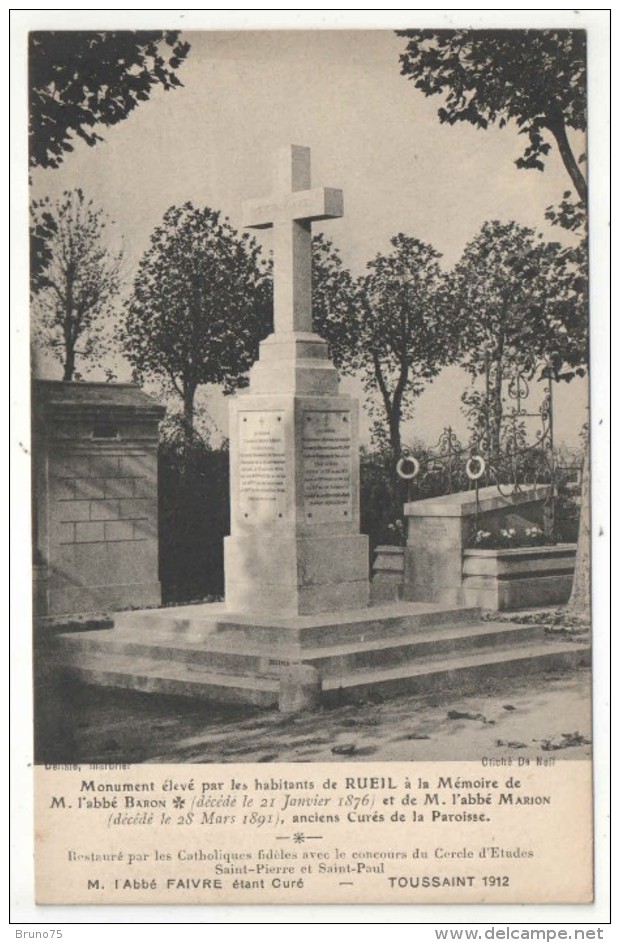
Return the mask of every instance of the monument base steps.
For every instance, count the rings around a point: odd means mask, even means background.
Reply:
[[[221,702],[288,709],[291,669],[307,668],[317,673],[323,703],[337,703],[364,698],[370,694],[431,693],[444,690],[470,692],[491,679],[589,663],[589,646],[545,639],[541,626],[482,622],[480,609],[398,602],[334,615],[280,618],[233,616],[218,604],[118,613],[112,629],[60,634],[49,640],[48,656],[65,676],[90,684]],[[295,698],[295,709],[301,709],[305,700]]]

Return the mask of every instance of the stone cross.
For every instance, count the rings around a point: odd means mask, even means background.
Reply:
[[[274,333],[302,332],[312,332],[311,285],[311,221],[343,217],[343,190],[328,188],[311,188],[310,149],[295,144],[280,149],[277,156],[274,194],[267,198],[243,202],[243,225],[247,228],[263,229],[273,227],[274,285]]]

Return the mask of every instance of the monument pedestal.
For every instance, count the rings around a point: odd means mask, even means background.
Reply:
[[[327,357],[327,344],[312,333],[271,335],[261,346],[260,358],[250,374],[250,390],[237,395],[230,408],[231,536],[225,539],[226,608],[238,613],[276,613],[289,616],[363,608],[369,602],[368,541],[359,531],[358,405],[351,397],[339,394],[337,372]]]

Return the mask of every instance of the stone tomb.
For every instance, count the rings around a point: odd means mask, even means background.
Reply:
[[[424,601],[456,605],[477,605],[489,608],[517,608],[566,602],[570,593],[575,546],[530,548],[502,551],[468,549],[476,528],[494,531],[514,527],[519,531],[534,525],[543,530],[545,522],[545,507],[551,496],[551,485],[521,485],[521,489],[503,485],[502,494],[496,486],[482,487],[477,494],[472,490],[406,503],[404,511],[407,522],[407,543],[404,556],[403,598],[419,602]],[[505,584],[499,593],[492,578],[503,575]],[[509,560],[520,565],[510,571]],[[500,557],[504,563],[495,564]]]
[[[250,372],[249,390],[235,396],[230,409],[231,492],[231,535],[225,541],[226,606],[231,612],[299,615],[366,607],[369,597],[367,537],[359,534],[359,461],[357,401],[339,393],[338,374],[328,357],[327,344],[312,331],[310,270],[311,248],[311,221],[342,216],[342,192],[333,189],[310,189],[310,151],[293,145],[278,154],[275,195],[265,201],[252,201],[244,207],[246,225],[253,228],[274,227],[274,333],[261,344],[259,359]]]
[[[33,388],[34,596],[34,616],[48,616],[160,604],[161,592],[158,574],[157,506],[157,458],[158,424],[166,411],[135,386],[127,384],[71,383],[36,380]]]

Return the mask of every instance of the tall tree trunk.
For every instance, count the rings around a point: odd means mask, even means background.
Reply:
[[[396,480],[395,490],[397,503],[397,510],[398,518],[402,520],[403,512],[403,506],[408,500],[410,489],[410,483],[396,475],[396,466],[401,456],[402,447],[401,432],[401,409],[400,402],[393,401],[390,409],[387,414],[390,446],[392,457],[392,467]]]
[[[378,357],[375,353],[373,356],[373,364],[375,379],[381,395],[385,412],[387,422],[388,434],[394,462],[398,461],[400,457],[400,402],[395,395],[391,396],[384,378],[380,362]]]
[[[72,381],[75,370],[75,350],[73,345],[66,344],[65,349],[65,359],[63,369],[63,381],[68,382]]]
[[[65,350],[65,356],[63,381],[68,382],[72,381],[75,368],[75,349],[79,332],[76,329],[76,314],[74,308],[74,294],[73,289],[74,281],[73,268],[69,264],[67,272],[66,297],[64,301],[64,307],[62,324]]]
[[[196,390],[196,384],[188,382],[183,385],[183,440],[185,456],[187,461],[191,454],[193,448],[194,436],[194,402]]]
[[[400,458],[401,451],[400,410],[393,404],[388,418],[389,422],[389,433],[390,445],[395,462]]]
[[[574,615],[589,619],[591,614],[591,543],[590,492],[590,470],[589,451],[586,451],[583,462],[580,517],[574,576],[571,596],[567,607]]]
[[[396,465],[401,456],[401,426],[403,397],[408,378],[408,369],[404,366],[393,394],[391,397],[386,383],[378,356],[374,353],[373,358],[374,375],[383,401],[387,422],[393,469],[396,477]],[[399,506],[399,516],[402,511],[402,506],[407,501],[408,485],[406,481],[398,477],[396,485],[397,502]]]
[[[590,453],[588,445],[585,451],[582,474],[581,503],[579,527],[573,584],[568,608],[573,614],[587,619],[591,619],[591,519],[590,486]],[[548,122],[548,126],[555,138],[564,164],[581,202],[587,207],[588,188],[586,179],[582,173],[576,160],[567,137],[565,125],[562,117],[553,115]]]

